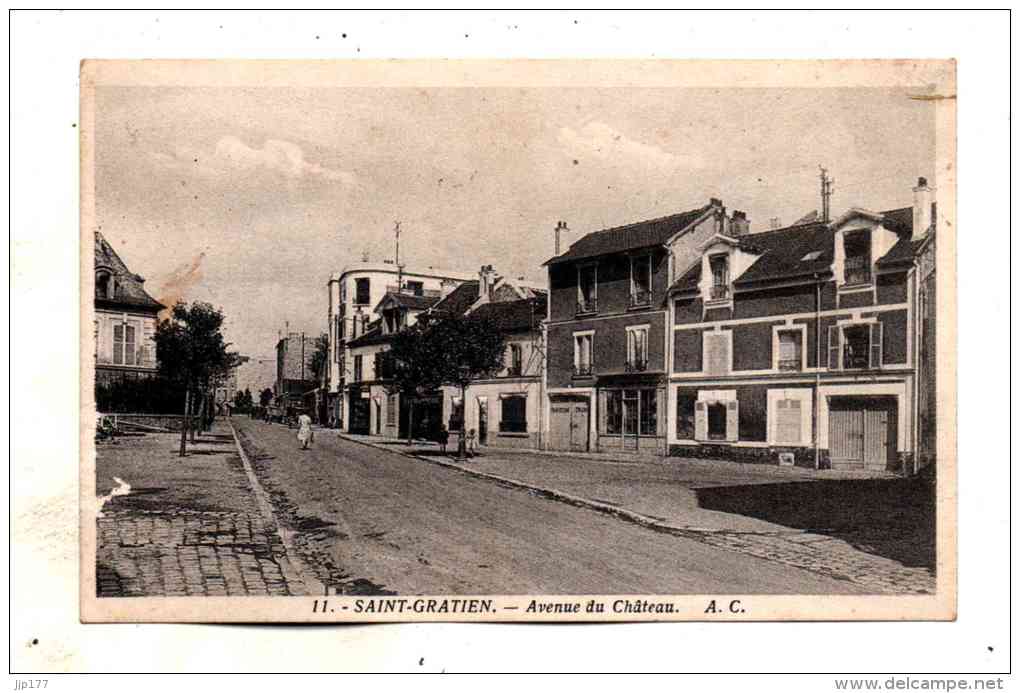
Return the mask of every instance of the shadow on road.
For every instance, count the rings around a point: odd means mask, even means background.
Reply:
[[[787,526],[833,536],[849,543],[859,550],[896,560],[910,567],[935,568],[935,485],[919,479],[842,479],[716,487],[695,489],[699,505],[707,509],[744,515]]]

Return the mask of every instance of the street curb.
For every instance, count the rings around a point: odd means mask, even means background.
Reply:
[[[738,533],[727,530],[700,529],[673,525],[644,514],[574,495],[560,490],[537,486],[515,479],[468,468],[455,463],[386,448],[380,445],[338,434],[339,438],[379,450],[395,453],[410,459],[418,460],[455,470],[470,476],[495,482],[505,486],[522,490],[553,500],[579,507],[590,509],[659,532],[696,540],[708,534],[733,534]]]
[[[256,498],[257,504],[264,520],[275,527],[287,554],[279,563],[281,571],[289,584],[294,583],[302,585],[307,593],[301,596],[327,594],[326,586],[316,578],[300,558],[292,538],[294,533],[285,528],[277,519],[267,494],[255,474],[254,469],[241,443],[236,429],[232,424],[228,424],[231,430],[239,456]]]

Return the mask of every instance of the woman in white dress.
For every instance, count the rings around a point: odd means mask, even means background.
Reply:
[[[313,436],[311,427],[312,421],[309,415],[303,412],[298,418],[298,423],[299,429],[297,435],[298,440],[301,444],[301,449],[308,449],[309,443],[312,439]]]

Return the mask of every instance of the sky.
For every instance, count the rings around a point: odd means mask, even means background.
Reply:
[[[833,217],[853,206],[879,210],[908,206],[918,176],[934,179],[935,115],[930,102],[910,98],[903,89],[479,88],[101,87],[96,89],[96,225],[158,300],[210,301],[226,313],[225,334],[234,349],[254,359],[241,375],[241,386],[260,389],[273,383],[277,332],[287,329],[314,334],[327,330],[328,277],[367,253],[373,262],[394,258],[393,223],[401,222],[401,258],[409,267],[432,266],[472,271],[490,263],[502,274],[544,282],[542,263],[554,254],[553,230],[558,220],[567,221],[563,249],[588,232],[701,207],[711,196],[748,213],[752,232],[768,229],[771,217],[787,224],[820,207],[819,165],[834,178]]]

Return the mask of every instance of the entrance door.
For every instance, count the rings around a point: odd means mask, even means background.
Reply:
[[[382,408],[380,402],[377,400],[373,400],[374,404],[375,422],[375,435],[381,435],[382,423]]]
[[[856,398],[852,397],[832,397],[829,406],[829,442],[831,462],[834,468],[852,468],[882,471],[895,468],[896,462],[897,412],[895,397]]]
[[[479,445],[487,445],[488,411],[488,405],[487,398],[483,397],[477,398],[478,410],[478,441]]]
[[[370,431],[370,417],[369,400],[363,398],[359,391],[350,395],[349,418],[349,432],[356,434],[368,434]]]
[[[550,434],[549,445],[552,450],[573,451],[586,451],[588,447],[589,409],[587,400],[573,399],[556,399],[551,402],[550,411]]]

